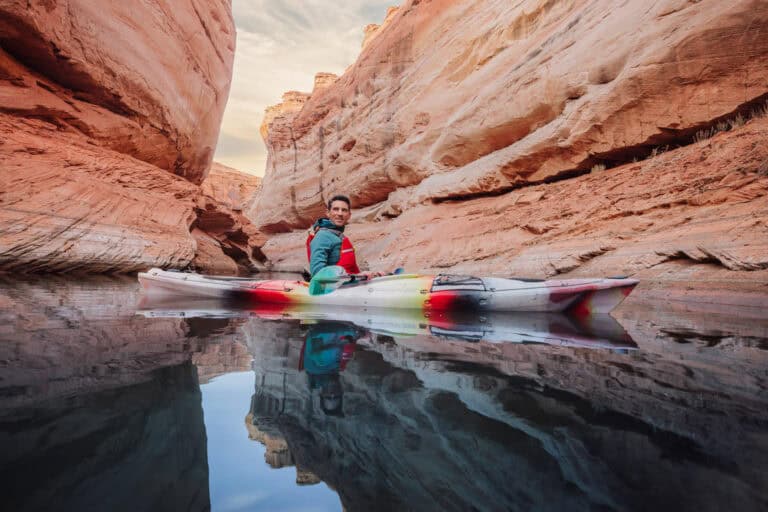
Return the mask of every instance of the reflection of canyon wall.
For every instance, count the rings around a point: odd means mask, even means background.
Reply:
[[[203,511],[210,509],[206,439],[200,392],[194,367],[188,363],[155,371],[143,382],[122,388],[82,394],[67,400],[54,399],[28,407],[3,408],[0,417],[0,477],[3,483],[3,505],[9,510],[177,510]]]
[[[756,0],[730,1],[726,10],[717,2],[628,2],[620,8],[605,0],[557,2],[538,0],[520,2],[407,0],[379,29],[372,27],[359,59],[336,81],[322,80],[311,94],[287,93],[282,104],[268,109],[262,132],[270,152],[260,200],[248,214],[272,237],[263,249],[272,262],[285,268],[301,268],[303,230],[323,211],[323,202],[335,193],[347,192],[359,209],[349,230],[363,258],[376,267],[547,275],[634,272],[673,284],[666,261],[676,259],[715,264],[748,281],[768,281],[765,272],[746,272],[768,268],[768,227],[760,220],[768,215],[768,119],[755,119],[738,129],[686,147],[696,133],[716,126],[728,116],[758,112],[768,98],[768,3]],[[713,265],[681,286],[721,282]]]
[[[237,329],[238,322],[226,319],[145,318],[134,313],[139,299],[139,288],[134,278],[91,278],[74,281],[50,276],[44,279],[0,282],[0,407],[16,407],[141,383],[151,379],[151,372],[191,361],[197,366],[201,381],[206,381],[216,375],[230,371],[243,371],[250,368],[250,356]]]
[[[758,510],[764,507],[768,450],[764,433],[768,425],[763,373],[768,363],[765,322],[693,318],[634,312],[625,320],[641,350],[632,353],[539,346],[453,342],[420,337],[375,336],[365,350],[359,350],[341,375],[344,389],[344,418],[325,416],[298,367],[302,332],[282,324],[252,326],[249,347],[255,358],[256,384],[251,421],[273,437],[284,439],[292,459],[339,491],[344,507],[418,510],[438,506],[447,510],[466,510],[471,504],[491,503],[503,509],[578,510],[601,508],[633,510],[675,507],[680,510],[701,510],[711,503],[732,502],[734,509]]]
[[[199,185],[208,173],[229,91],[236,35],[229,1],[184,0],[180,2],[104,3],[85,0],[26,1],[10,0],[0,5],[0,224],[0,269],[31,271],[61,270],[130,271],[154,265],[182,267],[195,262],[198,242],[191,232],[213,214],[227,218],[230,225],[226,230],[209,230],[218,243],[218,258],[253,265],[256,232],[245,217],[201,193]]]
[[[265,462],[273,469],[295,466],[297,464],[291,452],[287,442],[278,425],[266,418],[259,416],[255,416],[253,411],[263,410],[264,404],[259,402],[261,396],[254,396],[249,413],[245,419],[245,424],[249,434],[249,439],[256,441],[264,445],[265,449]],[[297,485],[314,485],[322,481],[319,477],[310,471],[296,466],[296,481]]]
[[[228,373],[250,370],[252,357],[248,351],[241,329],[243,321],[236,319],[189,318],[184,321],[187,328],[187,336],[194,337],[203,341],[202,346],[192,356],[192,361],[198,371],[198,376],[201,384],[205,384],[215,377]]]

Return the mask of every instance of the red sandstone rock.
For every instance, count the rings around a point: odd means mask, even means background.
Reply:
[[[768,117],[753,119],[737,130],[717,134],[708,140],[661,154],[654,158],[553,183],[522,188],[499,196],[414,205],[392,201],[357,210],[347,231],[356,244],[359,257],[378,270],[399,267],[421,271],[549,277],[630,274],[645,281],[630,299],[663,298],[719,303],[727,299],[718,295],[739,292],[744,296],[729,298],[743,304],[759,302],[768,308],[768,222],[768,175],[764,168],[768,162]],[[273,235],[262,249],[275,268],[297,270],[306,265],[303,249],[304,231]],[[686,268],[684,263],[699,264]]]
[[[693,4],[672,0],[655,4],[651,10],[638,1],[616,10],[611,2],[548,3],[529,1],[517,5],[501,2],[407,2],[364,50],[355,64],[331,87],[313,94],[300,109],[285,109],[266,137],[270,157],[264,183],[264,196],[292,198],[283,209],[257,207],[252,214],[258,225],[275,232],[306,226],[330,192],[346,190],[358,204],[368,205],[384,201],[394,192],[406,186],[415,202],[463,197],[469,194],[500,193],[526,183],[536,183],[573,170],[587,170],[597,163],[623,161],[649,152],[652,147],[689,136],[709,122],[768,92],[768,69],[761,64],[768,54],[768,37],[762,28],[768,24],[768,9],[764,2],[738,1],[725,10],[715,4]]]
[[[98,3],[81,0],[34,1],[0,0],[0,226],[0,271],[135,271],[153,266],[210,269],[256,268],[261,255],[251,244],[258,233],[229,200],[220,204],[196,186],[208,173],[231,80],[235,33],[228,0],[169,2],[160,0],[135,4]]]
[[[377,36],[382,32],[384,28],[388,25],[397,13],[399,9],[398,7],[389,7],[386,14],[384,21],[381,25],[375,24],[370,24],[364,27],[364,38],[361,46],[364,48]]]
[[[196,218],[193,224],[192,234],[197,242],[197,252],[191,266],[197,270],[207,273],[235,273],[240,268],[246,272],[264,269],[261,264],[265,259],[260,250],[266,239],[239,210],[230,210],[218,202],[206,196],[199,197],[195,208]],[[229,257],[222,259],[222,252]]]
[[[768,97],[768,4],[751,0],[732,2],[726,10],[719,4],[667,0],[650,6],[633,1],[619,9],[607,1],[505,3],[436,0],[431,2],[407,1],[366,44],[358,60],[333,85],[271,109],[262,128],[269,154],[261,195],[272,206],[263,209],[256,200],[248,214],[264,230],[274,235],[262,249],[278,269],[304,266],[302,251],[303,231],[323,210],[323,202],[334,193],[347,192],[359,208],[349,231],[357,243],[359,254],[378,269],[405,265],[409,270],[535,275],[652,272],[674,258],[721,266],[729,270],[753,272],[768,268],[766,218],[766,120],[756,120],[731,134],[719,134],[709,141],[643,160],[651,153],[692,142],[694,134],[733,115],[757,109]]]
[[[130,272],[154,266],[182,268],[191,264],[200,269],[237,268],[236,262],[245,267],[257,267],[262,256],[256,247],[263,243],[258,232],[245,217],[201,193],[200,187],[161,169],[119,153],[95,146],[74,133],[59,133],[56,128],[42,121],[13,119],[0,114],[0,123],[2,167],[0,173],[0,270],[11,272],[49,271]],[[214,241],[202,249],[189,231],[196,227],[207,232],[205,239]]]
[[[314,80],[314,84],[312,94],[314,94],[319,91],[333,85],[338,78],[338,76],[332,73],[322,72],[316,74]]]
[[[85,0],[3,0],[0,4],[0,76],[9,77],[0,83],[0,110],[20,116],[41,118],[63,130],[80,132],[97,144],[131,156],[200,183],[210,166],[230,85],[235,43],[235,33],[229,0],[171,2],[156,0],[140,4],[113,2],[107,4]]]
[[[214,162],[208,175],[201,186],[203,193],[213,198],[220,203],[233,210],[242,211],[247,201],[251,199],[257,192],[261,183],[261,178],[218,163]]]

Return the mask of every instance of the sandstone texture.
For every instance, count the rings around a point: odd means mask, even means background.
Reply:
[[[407,1],[378,29],[367,29],[367,41],[357,62],[331,84],[311,93],[287,92],[282,103],[269,109],[261,130],[270,153],[260,195],[247,214],[270,238],[262,250],[276,268],[295,270],[305,265],[301,249],[306,227],[324,211],[323,202],[335,193],[348,193],[357,207],[348,231],[368,265],[383,270],[403,265],[409,270],[548,277],[557,275],[626,274],[660,281],[686,261],[696,268],[688,283],[741,281],[765,296],[768,264],[768,119],[768,29],[768,4],[757,0],[731,2],[667,0],[655,3],[627,2],[619,8],[611,1]]]
[[[203,193],[213,198],[220,203],[233,210],[242,211],[246,205],[247,201],[257,194],[261,183],[261,178],[238,170],[219,163],[214,162],[208,175],[201,186]]]
[[[1,74],[3,81],[0,108],[3,112],[43,119],[64,131],[80,132],[98,145],[118,151],[200,183],[210,166],[229,89],[235,45],[235,34],[229,0],[170,2],[166,0],[155,0],[141,4],[79,0],[3,0],[0,4],[0,42],[2,47]]]
[[[0,0],[0,270],[13,272],[46,271],[130,272],[152,266],[212,268],[257,268],[260,255],[249,238],[257,232],[246,218],[202,192],[199,186],[210,168],[231,79],[235,34],[229,1],[204,2],[199,0],[172,2],[157,0],[142,3],[92,2],[83,0],[31,1]],[[207,237],[192,235],[196,228],[205,232]]]

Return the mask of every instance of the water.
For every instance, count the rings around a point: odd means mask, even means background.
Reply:
[[[334,313],[235,309],[204,301],[143,304],[134,279],[102,278],[80,279],[50,278],[0,281],[0,476],[5,510],[351,510],[768,510],[768,319],[752,312],[700,315],[660,307],[619,309],[616,321],[606,317],[584,324],[560,317],[499,315],[424,318],[417,314],[351,310]]]

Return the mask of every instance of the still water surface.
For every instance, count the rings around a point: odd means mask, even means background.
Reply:
[[[0,280],[0,479],[3,483],[3,510],[283,510],[288,511],[365,510],[768,510],[768,318],[755,311],[702,315],[670,310],[670,306],[621,308],[616,316],[583,322],[555,316],[422,317],[415,313],[348,310],[335,312],[258,310],[208,302],[143,302],[134,279]]]

